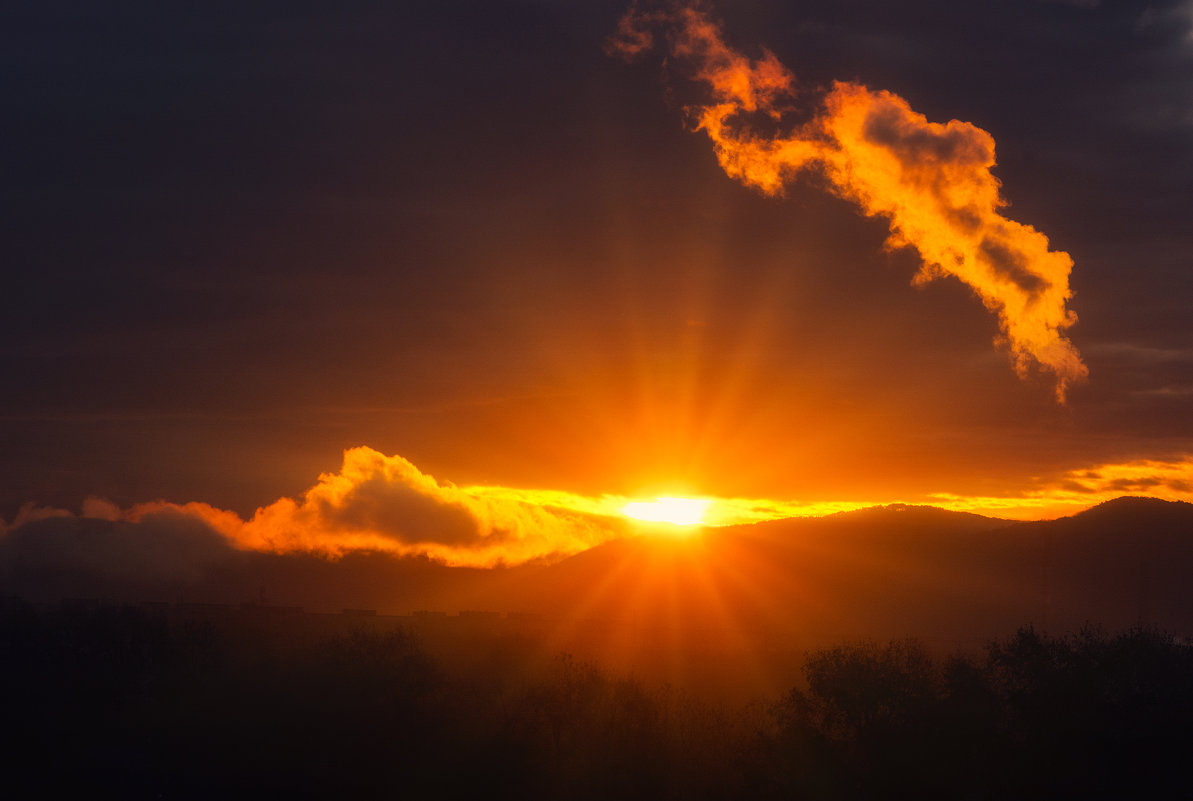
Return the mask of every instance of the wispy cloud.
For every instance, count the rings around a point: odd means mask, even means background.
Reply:
[[[1072,514],[1100,503],[1126,495],[1148,496],[1173,501],[1193,502],[1193,454],[1172,459],[1143,459],[1119,463],[1109,463],[1074,469],[1057,476],[1038,479],[1034,486],[1019,493],[1002,496],[966,496],[943,493],[931,494],[929,498],[931,504],[958,511],[966,511],[1018,519],[1040,519]]]
[[[705,86],[707,102],[688,108],[696,128],[708,134],[722,168],[730,176],[769,195],[779,195],[800,173],[815,170],[827,178],[833,191],[856,204],[868,216],[883,216],[890,224],[889,248],[913,247],[923,260],[916,284],[951,275],[971,287],[999,321],[1002,341],[1014,356],[1017,371],[1024,376],[1034,364],[1055,375],[1057,399],[1063,402],[1068,387],[1089,373],[1078,352],[1063,332],[1077,322],[1076,314],[1066,307],[1072,295],[1068,279],[1074,263],[1066,252],[1050,250],[1047,236],[1029,226],[1004,217],[1000,182],[991,171],[995,164],[994,138],[986,131],[963,121],[930,122],[897,95],[850,82],[836,82],[816,108],[812,119],[783,134],[784,116],[811,95],[771,51],[754,60],[726,45],[720,26],[701,8],[682,5],[648,13],[635,6],[625,15],[610,42],[610,50],[632,59],[657,43],[661,32],[669,59],[688,66],[694,79]]]

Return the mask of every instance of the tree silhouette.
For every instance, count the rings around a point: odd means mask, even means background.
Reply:
[[[6,789],[14,797],[107,793],[128,797],[466,797],[670,799],[757,798],[850,799],[1164,798],[1186,793],[1184,761],[1193,743],[1193,648],[1164,634],[1137,628],[1112,636],[1090,628],[1070,637],[1052,637],[1027,627],[973,655],[935,656],[915,640],[846,644],[808,654],[802,684],[774,703],[731,711],[716,709],[671,688],[650,688],[565,655],[545,663],[526,654],[498,665],[483,660],[466,669],[444,667],[406,629],[359,630],[336,636],[313,634],[316,618],[286,622],[228,616],[217,624],[107,607],[32,607],[8,604],[0,612],[0,699],[5,715],[0,754]]]

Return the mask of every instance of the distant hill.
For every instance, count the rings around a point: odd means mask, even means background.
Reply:
[[[695,641],[776,635],[811,642],[913,635],[941,643],[979,643],[1027,623],[1055,631],[1072,630],[1087,622],[1118,628],[1143,621],[1185,636],[1193,634],[1193,505],[1145,498],[1120,498],[1066,519],[1020,523],[926,507],[894,505],[832,515],[705,530],[686,540],[646,535],[609,542],[551,565],[534,564],[490,570],[452,568],[426,560],[360,553],[333,562],[311,555],[234,552],[210,533],[190,526],[170,540],[149,537],[132,524],[58,517],[29,524],[0,538],[0,592],[43,600],[84,596],[117,600],[214,601],[233,604],[260,599],[314,609],[366,608],[403,613],[418,609],[515,611],[566,621],[625,625],[643,631],[664,628]]]
[[[1071,517],[1052,521],[1019,523],[925,507],[887,506],[819,518],[793,519],[708,530],[691,542],[643,537],[607,543],[547,568],[508,596],[511,603],[568,615],[674,625],[701,632],[723,626],[743,629],[775,627],[814,640],[851,636],[883,638],[908,634],[942,642],[979,642],[1026,623],[1061,632],[1090,623],[1119,628],[1142,622],[1183,634],[1193,634],[1193,592],[1186,577],[1193,574],[1193,504],[1124,497]]]
[[[893,505],[828,516],[705,529],[686,539],[645,534],[606,543],[558,562],[491,569],[453,568],[422,558],[401,558],[381,553],[356,553],[335,561],[308,554],[272,554],[238,551],[190,518],[155,522],[156,528],[122,522],[57,518],[30,523],[0,537],[0,593],[42,602],[77,597],[103,600],[285,605],[314,611],[367,610],[407,615],[416,610],[523,613],[496,623],[492,617],[410,619],[424,636],[467,657],[474,636],[527,638],[544,658],[565,651],[653,681],[668,682],[704,693],[774,694],[790,687],[807,650],[851,640],[914,636],[938,651],[976,649],[1027,624],[1056,635],[1075,631],[1089,623],[1112,631],[1143,623],[1186,638],[1193,635],[1193,504],[1123,497],[1072,517],[1040,522],[1014,522],[923,507]]]

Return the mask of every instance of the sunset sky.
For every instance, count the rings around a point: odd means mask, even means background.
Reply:
[[[693,18],[671,6],[608,1],[95,3],[73,0],[12,5],[1,11],[4,290],[0,292],[0,518],[10,527],[49,510],[138,522],[165,508],[194,515],[246,547],[395,547],[474,564],[578,550],[623,530],[605,520],[628,502],[660,496],[728,498],[716,523],[829,511],[865,503],[931,503],[1013,517],[1058,516],[1124,493],[1193,500],[1193,2],[1014,0],[1007,2],[722,2]]]

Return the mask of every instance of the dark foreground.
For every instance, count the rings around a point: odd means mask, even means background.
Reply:
[[[1193,744],[1193,647],[1146,629],[1054,639],[1026,629],[991,645],[978,657],[935,658],[913,641],[850,645],[810,653],[797,687],[776,701],[726,712],[671,690],[648,687],[563,656],[541,659],[515,638],[451,665],[431,655],[407,629],[279,637],[268,624],[244,628],[170,619],[133,608],[30,607],[16,602],[0,613],[3,725],[0,766],[6,798],[114,793],[123,798],[306,797],[325,798],[949,798],[1155,798],[1186,795],[1191,781],[1184,762]]]

